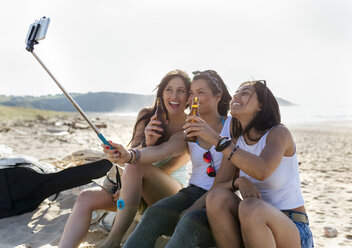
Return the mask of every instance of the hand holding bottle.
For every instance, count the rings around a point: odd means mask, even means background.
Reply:
[[[150,121],[146,127],[144,132],[145,134],[146,144],[147,146],[151,146],[155,144],[162,135],[160,134],[164,131],[163,128],[161,126],[162,122],[157,119],[157,115],[153,115]]]
[[[209,144],[216,145],[220,139],[222,137],[215,131],[202,119],[198,116],[188,116],[186,120],[186,124],[183,126],[185,134],[187,138],[197,137],[200,138]]]
[[[167,121],[168,123],[166,116],[167,116],[164,108],[163,101],[161,97],[157,97],[155,104],[155,112],[154,116],[153,116],[145,129],[145,136],[146,140],[145,144],[148,146],[155,145],[160,137],[166,135],[167,131]]]
[[[198,99],[196,96],[192,102],[192,103],[189,116],[188,118],[186,120],[186,125],[185,124],[184,129],[186,129],[185,126],[189,123],[192,123],[194,120],[190,118],[189,117],[192,117],[200,116],[199,113],[199,106]],[[186,132],[186,130],[185,131],[185,141],[190,142],[197,142],[197,136],[195,135],[187,135],[190,134],[190,131]]]

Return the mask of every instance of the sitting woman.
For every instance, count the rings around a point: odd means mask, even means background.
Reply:
[[[296,147],[290,131],[284,126],[280,124],[280,114],[278,104],[272,93],[267,87],[265,81],[244,82],[236,92],[231,102],[230,110],[232,117],[231,131],[232,137],[232,142],[228,142],[229,139],[214,135],[203,134],[201,138],[214,145],[219,143],[226,144],[226,148],[221,151],[230,163],[223,163],[218,175],[225,179],[227,175],[233,175],[236,169],[240,170],[239,177],[232,179],[227,176],[227,183],[216,185],[208,193],[206,200],[206,208],[211,229],[219,247],[240,247],[243,241],[244,247],[300,247],[304,248],[313,247],[313,240],[300,186],[299,168],[296,155]],[[243,199],[242,201],[234,192],[236,189],[240,189]]]
[[[199,245],[207,244],[209,235],[211,239],[211,233],[206,222],[203,226],[203,220],[206,215],[204,208],[205,204],[205,199],[204,195],[212,185],[214,180],[215,174],[219,167],[222,160],[222,153],[215,151],[214,146],[210,145],[202,139],[198,138],[197,142],[186,142],[184,138],[184,133],[180,132],[172,136],[169,141],[157,146],[127,152],[121,145],[112,144],[118,152],[117,153],[108,149],[103,150],[109,154],[109,160],[113,162],[126,162],[127,160],[138,161],[138,164],[148,164],[154,161],[163,159],[171,155],[175,156],[188,150],[190,154],[192,163],[192,174],[191,174],[188,187],[181,190],[176,194],[161,200],[149,207],[143,215],[141,221],[125,243],[124,247],[154,247],[157,238],[162,235],[172,235],[171,239],[167,245],[171,247],[187,247],[191,244],[195,247]],[[219,135],[229,136],[230,121],[227,117],[228,105],[231,98],[224,83],[218,74],[214,71],[204,71],[202,72],[197,72],[191,84],[190,98],[197,97],[199,101],[199,112],[203,122],[202,132],[210,132]],[[189,235],[184,235],[185,232],[193,232],[197,233],[196,237]],[[128,199],[120,195],[120,199],[124,200],[128,206]],[[188,210],[186,214],[181,214]]]
[[[118,190],[114,193],[111,193],[112,184],[105,184],[105,188],[99,187],[95,187],[82,191],[79,195],[66,224],[59,246],[69,248],[78,246],[86,234],[90,225],[92,212],[99,209],[103,209],[112,211],[116,211],[116,201],[121,194],[127,199],[130,207],[122,211],[117,211],[115,222],[111,231],[103,246],[108,247],[119,246],[122,238],[132,222],[142,197],[148,205],[150,205],[163,198],[176,193],[187,183],[187,170],[185,165],[189,160],[189,155],[186,153],[181,153],[177,156],[172,156],[155,166],[151,164],[143,166],[136,164],[126,166],[122,177],[123,193]],[[167,120],[167,126],[165,131],[160,127],[160,123],[155,115],[156,107],[140,111],[135,125],[131,142],[131,147],[144,146],[151,146],[157,143],[162,143],[168,140],[171,135],[181,131],[185,122],[186,116],[184,112],[187,105],[188,96],[190,85],[190,80],[187,74],[180,70],[168,72],[158,86],[156,97],[162,98]],[[166,131],[163,136],[157,132]],[[105,181],[108,183],[111,179]]]

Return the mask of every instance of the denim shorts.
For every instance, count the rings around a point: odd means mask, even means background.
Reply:
[[[285,210],[285,212],[289,213],[289,218],[294,222],[298,229],[300,235],[301,241],[301,248],[310,248],[314,247],[313,236],[309,226],[309,221],[308,219],[308,223],[299,222],[297,221],[293,221],[292,217],[292,213],[297,213],[302,214],[307,216],[307,220],[308,218],[308,216],[304,213],[296,211],[290,210]]]

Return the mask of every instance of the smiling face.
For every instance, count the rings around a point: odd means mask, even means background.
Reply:
[[[233,98],[230,103],[230,112],[232,116],[240,120],[245,118],[248,119],[248,117],[251,121],[255,116],[258,111],[260,111],[260,104],[258,100],[257,94],[254,87],[251,85],[244,85],[238,89],[234,95]]]
[[[187,99],[188,95],[187,93],[187,89],[183,80],[179,77],[173,77],[167,84],[164,90],[163,91],[163,96],[162,96],[164,103],[169,115],[175,115],[183,113],[187,103]]]
[[[189,101],[190,105],[192,101],[196,96],[198,98],[199,106],[199,111],[200,115],[205,114],[206,114],[213,111],[217,111],[217,107],[219,100],[220,102],[221,94],[214,95],[207,82],[203,79],[197,79],[192,82],[190,92]]]

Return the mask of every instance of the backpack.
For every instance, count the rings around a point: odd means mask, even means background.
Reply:
[[[97,179],[106,175],[112,166],[112,163],[108,160],[104,159],[98,161],[77,166],[61,170],[60,172],[47,173],[39,167],[27,161],[17,161],[13,163],[4,164],[4,159],[0,165],[0,219],[11,216],[17,215],[35,210],[43,200],[52,195],[62,191],[90,183],[92,179]]]

